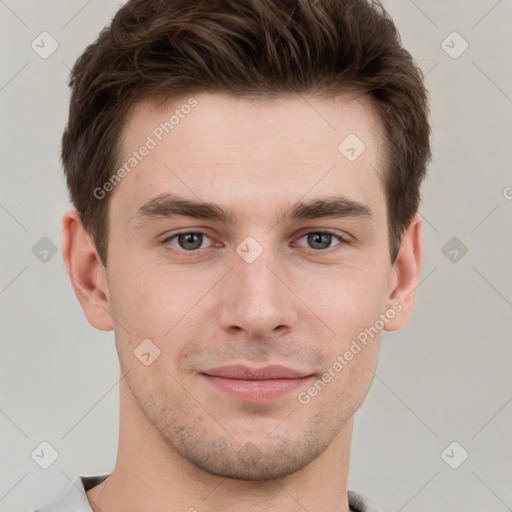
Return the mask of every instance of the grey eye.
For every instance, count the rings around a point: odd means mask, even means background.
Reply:
[[[330,248],[334,237],[340,241],[337,243],[341,243],[342,239],[338,236],[328,232],[310,232],[300,238],[299,240],[306,238],[308,247],[319,250],[324,250]]]
[[[170,237],[167,241],[171,242],[176,239],[179,248],[187,251],[191,251],[195,250],[200,249],[203,244],[205,238],[210,239],[205,234],[198,232],[189,232],[185,233],[180,233]],[[174,247],[177,245],[173,243]]]

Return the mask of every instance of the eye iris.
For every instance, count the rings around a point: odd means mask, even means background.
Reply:
[[[332,239],[332,235],[327,233],[314,233],[309,235],[308,236],[308,241],[314,248],[319,249],[323,249],[328,248],[330,244]],[[322,245],[326,246],[318,247],[317,244]]]
[[[201,247],[202,241],[202,234],[198,233],[187,233],[185,234],[180,234],[178,237],[178,241],[181,248],[186,249],[197,249]],[[186,244],[192,244],[192,247],[189,245]]]

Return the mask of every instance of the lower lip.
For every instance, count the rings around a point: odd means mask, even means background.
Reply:
[[[313,376],[309,376],[300,378],[257,380],[248,380],[225,378],[201,374],[213,387],[238,400],[247,402],[258,403],[262,403],[272,401],[282,397],[292,392],[305,385]]]

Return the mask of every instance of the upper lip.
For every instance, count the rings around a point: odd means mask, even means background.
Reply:
[[[235,379],[250,380],[280,379],[293,379],[305,377],[311,375],[307,373],[296,370],[280,365],[271,365],[259,368],[253,368],[242,365],[232,365],[214,368],[201,373],[212,376]]]

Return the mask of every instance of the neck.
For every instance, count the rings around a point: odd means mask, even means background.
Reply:
[[[281,479],[258,481],[236,480],[207,473],[172,450],[143,415],[123,378],[121,386],[119,447],[115,467],[107,479],[86,493],[93,512],[138,512],[145,509],[154,512],[201,512],[205,510],[231,512],[242,510],[252,512],[264,510],[268,512],[312,512],[329,510],[339,512],[349,512],[347,495],[349,462],[353,419],[349,420],[324,452],[309,464],[300,470]]]

